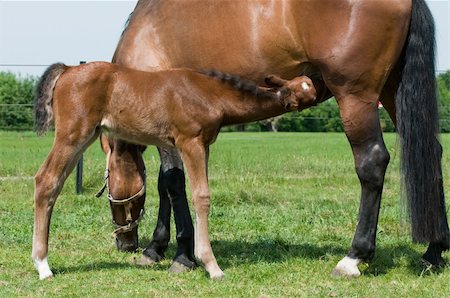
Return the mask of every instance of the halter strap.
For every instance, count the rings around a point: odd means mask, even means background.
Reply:
[[[131,202],[135,199],[142,196],[145,192],[146,191],[146,187],[145,182],[142,187],[137,193],[130,197],[126,199],[122,200],[118,200],[113,198],[109,191],[108,192],[107,197],[110,201],[112,204],[119,205],[123,205],[127,204]]]
[[[115,237],[119,234],[128,232],[138,226],[143,217],[145,213],[145,208],[142,208],[137,219],[133,221],[131,211],[131,203],[136,199],[141,197],[145,194],[146,188],[146,179],[145,170],[144,173],[143,186],[137,193],[133,195],[128,198],[121,200],[114,199],[109,190],[109,170],[108,168],[111,151],[109,151],[106,157],[106,168],[105,172],[104,177],[105,182],[101,189],[97,192],[96,197],[99,198],[107,189],[107,197],[112,205],[120,205],[124,206],[126,217],[128,224],[124,225],[118,225],[113,218],[112,222],[116,228],[113,232],[111,236]]]
[[[120,225],[116,224],[113,220],[113,224],[115,225],[116,229],[112,232],[111,236],[115,238],[116,238],[118,234],[125,233],[130,231],[136,227],[137,227],[140,222],[143,218],[145,214],[145,210],[146,209],[142,208],[139,217],[133,222],[131,222],[126,225]]]

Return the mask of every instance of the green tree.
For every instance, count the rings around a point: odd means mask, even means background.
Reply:
[[[31,129],[33,126],[33,117],[32,112],[33,106],[34,90],[37,80],[33,77],[27,77],[25,78],[17,77],[13,74],[9,72],[0,72],[0,129],[15,130]]]
[[[439,106],[440,118],[441,132],[446,132],[446,133],[450,132],[450,70],[437,76],[437,85],[439,97]]]
[[[277,127],[279,131],[288,131],[311,132],[341,132],[343,129],[339,113],[339,109],[335,100],[331,99],[314,107],[298,112],[289,113],[282,116],[277,123]]]

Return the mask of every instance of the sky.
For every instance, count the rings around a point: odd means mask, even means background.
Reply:
[[[55,62],[63,62],[69,65],[74,65],[82,61],[110,61],[127,19],[137,1],[8,1],[0,0],[0,71],[11,71],[22,76],[31,75],[41,75],[47,66]],[[450,0],[427,0],[436,22],[437,40],[437,70],[442,71],[450,70]]]

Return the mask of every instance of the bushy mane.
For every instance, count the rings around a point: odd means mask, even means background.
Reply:
[[[263,98],[267,98],[280,99],[280,96],[284,96],[286,92],[290,92],[285,88],[264,88],[260,86],[255,82],[250,80],[244,79],[236,75],[231,74],[218,71],[219,70],[207,70],[199,72],[206,75],[217,79],[223,82],[227,83],[235,89],[244,93],[252,94],[252,95]]]

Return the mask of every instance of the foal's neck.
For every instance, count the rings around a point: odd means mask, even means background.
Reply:
[[[274,95],[273,97],[265,96],[261,96],[250,94],[241,94],[232,98],[225,98],[224,111],[223,109],[224,115],[223,125],[229,125],[246,123],[265,119],[281,115],[287,112],[287,111],[279,99]]]
[[[222,125],[228,125],[244,123],[260,120],[280,115],[287,112],[280,101],[280,93],[277,94],[266,88],[259,86],[256,82],[244,79],[235,75],[221,72],[217,70],[202,71],[202,74],[213,78],[220,81],[222,85],[218,88],[224,88],[222,93],[223,117],[223,121]]]

